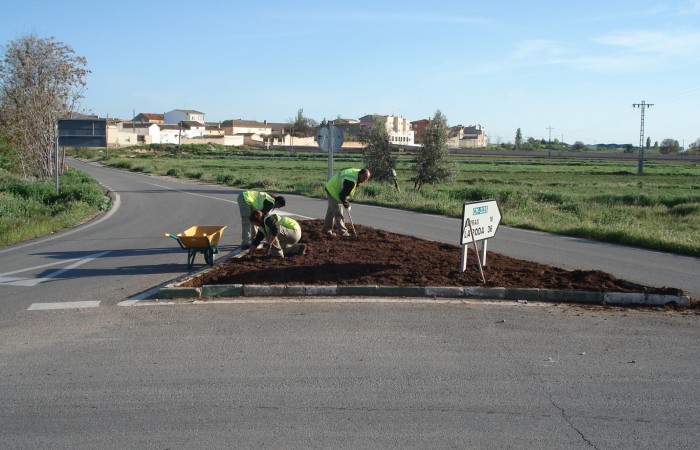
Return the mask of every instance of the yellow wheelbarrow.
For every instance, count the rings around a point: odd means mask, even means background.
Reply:
[[[187,262],[189,270],[192,268],[195,257],[198,252],[203,254],[205,261],[209,266],[213,266],[214,259],[214,255],[219,253],[218,242],[221,237],[226,226],[217,226],[194,226],[176,235],[165,233],[165,237],[169,237],[175,239],[179,244],[181,248],[187,250],[188,254]]]

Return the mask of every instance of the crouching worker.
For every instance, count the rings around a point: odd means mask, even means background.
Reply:
[[[306,251],[306,244],[297,244],[301,238],[301,228],[298,222],[290,217],[273,214],[263,215],[262,211],[253,211],[250,216],[250,222],[254,225],[258,226],[258,232],[254,238],[250,250],[251,256],[259,244],[264,241],[267,245],[269,254],[275,257],[282,258],[296,254],[303,255]]]

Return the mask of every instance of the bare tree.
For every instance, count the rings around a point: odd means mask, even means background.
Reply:
[[[4,57],[0,63],[0,129],[7,137],[16,154],[17,167],[22,175],[43,178],[50,177],[54,168],[55,127],[58,118],[69,117],[75,111],[84,91],[86,84],[84,80],[89,71],[84,68],[87,62],[84,57],[77,56],[71,47],[58,41],[53,37],[43,39],[31,34],[10,42],[6,46]]]
[[[448,161],[448,152],[447,143],[449,135],[449,130],[446,118],[438,109],[427,128],[423,137],[423,145],[414,162],[413,170],[415,175],[412,179],[414,182],[414,189],[420,191],[424,184],[434,184],[438,182],[448,180],[456,175],[457,171],[456,166]]]

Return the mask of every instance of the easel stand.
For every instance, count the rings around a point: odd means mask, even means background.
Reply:
[[[471,221],[467,220],[469,226],[471,239],[477,259],[482,280],[484,284],[486,283],[483,271],[483,265],[486,265],[487,239],[482,240],[482,251],[480,256],[474,236],[471,224]],[[462,259],[461,272],[466,272],[468,249],[467,245],[462,245]]]

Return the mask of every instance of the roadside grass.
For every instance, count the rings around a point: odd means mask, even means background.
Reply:
[[[55,189],[54,180],[27,180],[5,172],[0,172],[0,247],[46,235],[60,230],[78,225],[108,207],[108,202],[101,186],[87,175],[74,169],[69,169],[59,179],[59,193]]]
[[[503,157],[452,156],[459,168],[459,175],[454,182],[425,187],[418,193],[413,188],[410,155],[400,154],[397,166],[399,193],[392,183],[368,182],[359,190],[355,200],[359,202],[461,218],[463,202],[496,199],[501,210],[503,225],[592,239],[696,256],[700,255],[700,165],[695,161],[648,162],[643,175],[637,175],[637,161],[626,160],[578,159],[512,157],[504,153]],[[75,156],[97,158],[108,166],[248,189],[262,190],[278,193],[293,193],[323,199],[328,167],[326,154],[318,152],[298,152],[205,146],[183,146],[182,151],[163,150],[158,147],[122,149],[89,155],[75,151]],[[333,172],[342,168],[362,166],[362,155],[357,153],[337,153],[334,157]]]

